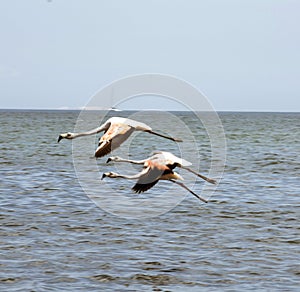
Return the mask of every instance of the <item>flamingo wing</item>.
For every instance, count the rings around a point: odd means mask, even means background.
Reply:
[[[172,170],[167,167],[163,165],[160,165],[152,161],[147,161],[149,162],[144,164],[146,164],[145,170],[142,176],[138,179],[137,183],[133,186],[132,190],[137,193],[145,192],[151,188],[159,181],[162,176],[168,173],[172,172]]]
[[[108,129],[100,139],[98,145],[98,146],[95,152],[95,157],[102,157],[106,155],[112,151],[117,148],[131,135],[134,130],[134,128],[122,123],[114,123],[116,124],[111,123],[110,127]]]
[[[132,190],[136,193],[141,193],[146,191],[153,187],[159,180],[157,180],[153,181],[154,182],[143,184],[145,183],[139,183],[137,182],[132,188]]]

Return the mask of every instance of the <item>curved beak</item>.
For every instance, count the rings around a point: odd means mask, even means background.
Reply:
[[[111,158],[109,157],[106,162],[107,163],[109,163],[111,160]]]
[[[102,181],[106,176],[106,174],[104,172],[101,178]]]
[[[62,135],[59,135],[57,143],[58,142],[59,144],[60,140],[64,139],[63,138]]]

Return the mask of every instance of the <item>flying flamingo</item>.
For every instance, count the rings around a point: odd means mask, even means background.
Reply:
[[[207,181],[211,183],[216,183],[216,181],[208,178],[186,167],[192,164],[184,159],[179,158],[172,154],[168,152],[160,152],[156,152],[152,157],[144,160],[131,160],[123,159],[119,157],[110,157],[107,162],[111,161],[120,162],[128,162],[136,164],[143,164],[144,166],[143,170],[139,173],[131,176],[118,174],[113,172],[108,172],[103,174],[102,179],[106,177],[115,178],[138,179],[137,183],[133,186],[132,190],[137,193],[145,192],[156,184],[160,180],[168,180],[172,182],[177,184],[187,190],[192,194],[202,201],[207,203],[208,201],[195,193],[185,185],[177,180],[183,180],[183,178],[177,173],[172,170],[177,166],[178,166],[191,172],[199,176]]]
[[[145,132],[178,142],[182,142],[182,140],[161,134],[153,131],[152,128],[145,124],[137,121],[125,118],[119,117],[112,117],[99,127],[89,131],[80,133],[66,133],[60,134],[58,138],[58,142],[63,139],[72,139],[83,136],[93,135],[98,133],[104,131],[103,135],[99,140],[98,147],[95,152],[95,157],[100,157],[104,156],[120,146],[134,131],[141,131]]]
[[[124,159],[118,156],[110,157],[108,158],[107,163],[111,161],[118,162],[127,162],[135,164],[144,164],[144,168],[148,162],[149,161],[157,162],[161,165],[165,165],[166,166],[172,170],[176,167],[179,167],[188,171],[196,175],[202,179],[210,183],[215,184],[216,184],[216,180],[207,177],[195,171],[188,167],[192,165],[192,163],[187,161],[184,159],[178,157],[169,152],[163,151],[155,151],[153,156],[143,160],[134,160]]]

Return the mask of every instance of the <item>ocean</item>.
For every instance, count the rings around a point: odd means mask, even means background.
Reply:
[[[300,283],[300,229],[299,225],[300,203],[300,113],[278,113],[222,112],[218,113],[222,127],[218,124],[207,133],[205,126],[193,112],[172,112],[165,114],[114,112],[107,114],[142,119],[156,131],[183,138],[183,143],[177,143],[146,133],[137,132],[112,155],[128,156],[132,159],[142,159],[148,157],[152,151],[161,150],[170,151],[193,163],[193,168],[203,174],[218,179],[218,185],[213,188],[200,179],[178,169],[187,186],[210,200],[206,205],[182,188],[169,182],[161,182],[145,193],[137,195],[130,190],[135,181],[107,178],[100,180],[102,172],[113,171],[132,174],[141,170],[141,166],[106,163],[107,156],[96,160],[92,155],[98,141],[93,137],[82,137],[69,141],[65,139],[57,143],[58,135],[75,129],[89,130],[99,125],[104,115],[96,112],[90,114],[86,121],[79,111],[0,110],[0,163],[1,196],[0,229],[0,291],[210,291],[298,291]],[[211,142],[213,129],[220,132],[212,151]],[[224,130],[225,141],[221,141]]]

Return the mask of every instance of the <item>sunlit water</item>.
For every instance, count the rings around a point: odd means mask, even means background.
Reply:
[[[185,191],[173,185],[170,191],[182,195],[181,202],[166,213],[148,218],[130,219],[114,215],[96,206],[87,196],[80,185],[74,168],[72,154],[72,142],[65,140],[57,144],[57,134],[73,130],[79,113],[68,111],[26,111],[0,111],[0,163],[1,194],[0,233],[0,291],[242,291],[253,290],[276,291],[296,291],[299,287],[300,272],[299,267],[300,241],[299,237],[300,147],[300,114],[284,113],[220,113],[227,140],[227,158],[224,176],[208,204],[204,204]],[[144,133],[137,136],[141,144],[136,147],[127,143],[131,154],[140,159],[155,149],[178,151],[175,143]],[[201,172],[207,175],[205,167],[209,166],[209,141],[191,113],[177,113],[178,117],[191,129],[195,136],[201,153]],[[113,189],[133,197],[130,189],[134,181],[109,180]],[[161,182],[150,191],[141,195],[141,199],[168,191],[169,183]],[[114,166],[105,164],[105,158],[97,161],[100,170],[107,171]],[[200,191],[203,182],[197,181],[192,189]],[[175,136],[181,136],[173,125],[169,131]],[[93,152],[83,154],[93,160]],[[104,195],[110,196],[110,191],[103,189]],[[122,172],[127,170],[120,165]]]

